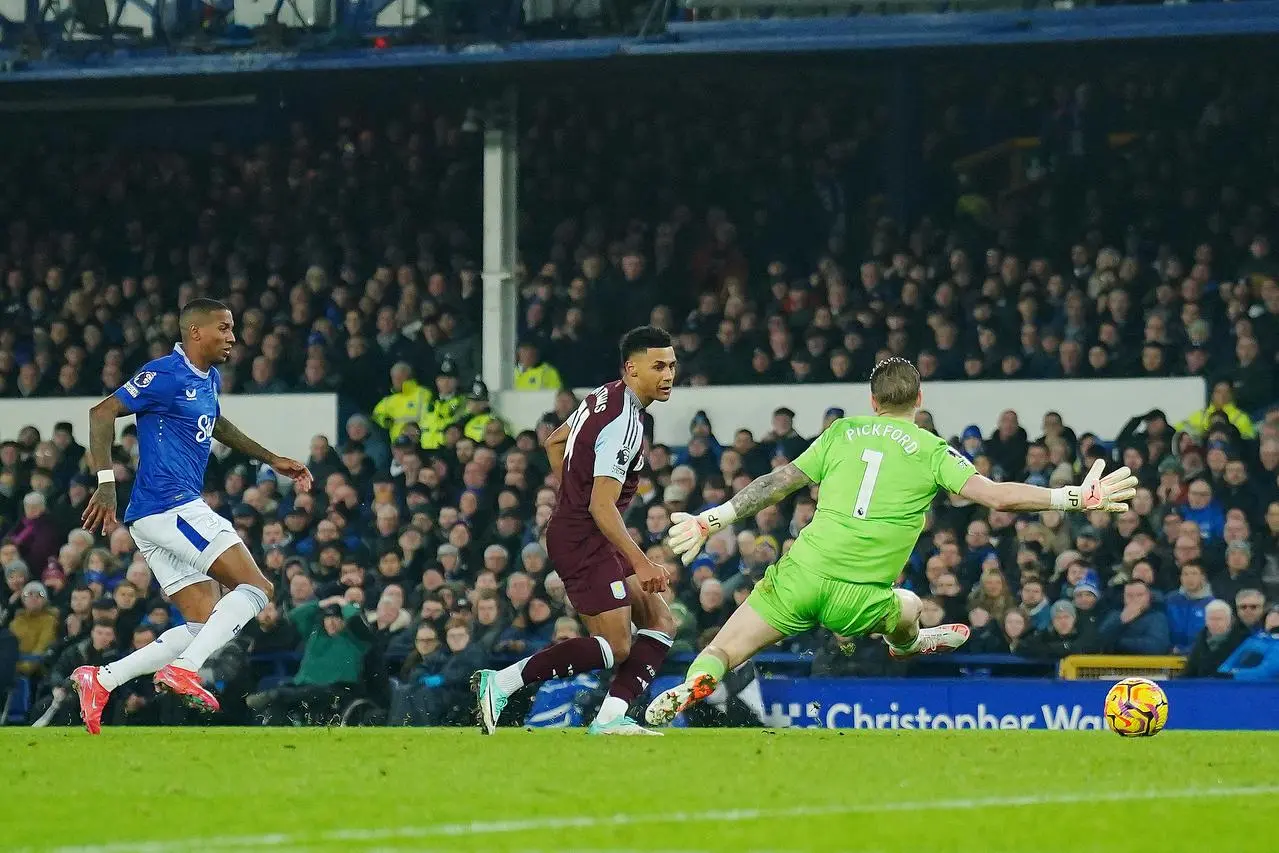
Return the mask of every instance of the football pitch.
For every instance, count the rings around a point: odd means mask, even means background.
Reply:
[[[1034,853],[1090,851],[1273,851],[1273,824],[1279,816],[1279,734],[1166,732],[1152,739],[1125,740],[1104,732],[912,732],[793,730],[673,731],[663,738],[590,738],[580,730],[505,730],[488,739],[471,730],[369,729],[108,729],[96,739],[79,730],[0,729],[0,849],[92,853],[178,853],[182,851],[542,851],[564,853],[636,851],[841,851],[845,853]]]

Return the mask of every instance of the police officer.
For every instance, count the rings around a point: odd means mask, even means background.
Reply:
[[[436,394],[432,400],[422,408],[419,423],[421,430],[421,447],[426,450],[436,450],[446,445],[445,431],[449,426],[458,422],[464,415],[463,408],[466,403],[465,396],[459,392],[455,365],[449,360],[445,360],[441,365],[436,377]]]
[[[473,383],[466,403],[467,415],[464,423],[463,434],[478,444],[484,440],[486,426],[491,422],[497,422],[502,428],[504,433],[507,432],[506,425],[491,410],[487,386],[483,381],[477,378]]]
[[[419,422],[431,393],[420,386],[413,378],[412,368],[406,362],[397,362],[390,370],[392,393],[380,400],[373,410],[372,419],[379,426],[388,431],[390,441],[394,442],[407,424]]]

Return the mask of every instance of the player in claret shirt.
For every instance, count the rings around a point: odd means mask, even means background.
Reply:
[[[914,425],[914,414],[924,404],[919,373],[909,361],[892,357],[877,365],[870,376],[872,416],[837,418],[795,461],[749,483],[730,502],[693,516],[676,512],[669,536],[670,546],[688,564],[711,534],[780,501],[798,489],[820,484],[817,512],[788,553],[775,564],[691,666],[684,682],[654,698],[645,714],[650,725],[664,725],[690,705],[711,695],[726,672],[772,644],[821,624],[842,637],[881,633],[894,656],[926,654],[960,647],[970,635],[967,625],[947,624],[920,629],[921,600],[911,591],[893,588],[924,527],[925,516],[939,488],[988,507],[1008,511],[1066,510],[1124,512],[1138,482],[1125,467],[1103,477],[1104,462],[1098,460],[1081,485],[1051,489],[1020,483],[996,483],[977,473],[969,461],[941,438]]]
[[[154,672],[156,687],[175,692],[193,706],[214,712],[220,703],[201,683],[197,672],[206,660],[234,636],[272,600],[273,590],[229,521],[212,510],[200,495],[213,440],[264,463],[305,491],[311,487],[311,475],[302,463],[266,451],[221,416],[219,397],[221,382],[215,365],[226,362],[235,342],[232,313],[223,303],[200,297],[183,306],[179,319],[183,339],[170,354],[147,363],[139,373],[90,410],[90,453],[100,483],[82,515],[84,529],[109,534],[117,524],[115,478],[111,455],[117,417],[136,414],[140,462],[124,521],[158,583],[185,617],[186,624],[166,631],[153,642],[117,662],[101,667],[81,667],[72,672],[71,685],[78,691],[82,717],[89,732],[97,735],[110,691],[133,678]],[[219,584],[231,591],[219,599]]]
[[[525,685],[599,669],[615,668],[609,692],[588,731],[593,734],[656,735],[626,715],[627,708],[653,681],[673,643],[674,619],[660,594],[668,585],[665,568],[649,560],[630,536],[621,516],[634,496],[644,458],[642,411],[654,401],[669,401],[675,377],[676,359],[670,336],[662,329],[646,326],[629,331],[621,341],[622,378],[595,389],[546,441],[547,453],[560,484],[558,501],[545,533],[548,556],[565,585],[567,596],[592,635],[557,643],[500,671],[480,670],[473,678],[482,730],[491,735],[510,696]],[[638,630],[632,640],[632,622]]]

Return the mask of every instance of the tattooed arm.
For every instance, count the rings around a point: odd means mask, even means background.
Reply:
[[[801,488],[812,485],[813,481],[793,463],[789,463],[764,476],[754,479],[746,486],[729,502],[733,509],[734,519],[753,515],[768,506],[774,505]]]
[[[674,513],[668,541],[673,551],[688,565],[695,558],[710,535],[733,523],[738,517],[749,517],[764,508],[775,504],[799,489],[814,482],[793,463],[789,463],[749,483],[729,502],[705,511],[696,516],[683,513]]]

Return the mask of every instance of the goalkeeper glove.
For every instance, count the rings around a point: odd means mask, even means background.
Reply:
[[[1112,513],[1122,513],[1128,510],[1127,501],[1133,498],[1139,480],[1125,466],[1103,476],[1105,461],[1099,459],[1094,464],[1081,485],[1052,489],[1051,508],[1056,510],[1075,511],[1089,511],[1100,510]]]
[[[668,544],[686,567],[696,558],[709,536],[730,525],[736,520],[736,514],[730,502],[700,513],[696,516],[681,512],[673,513],[671,517],[672,525],[668,534]]]

